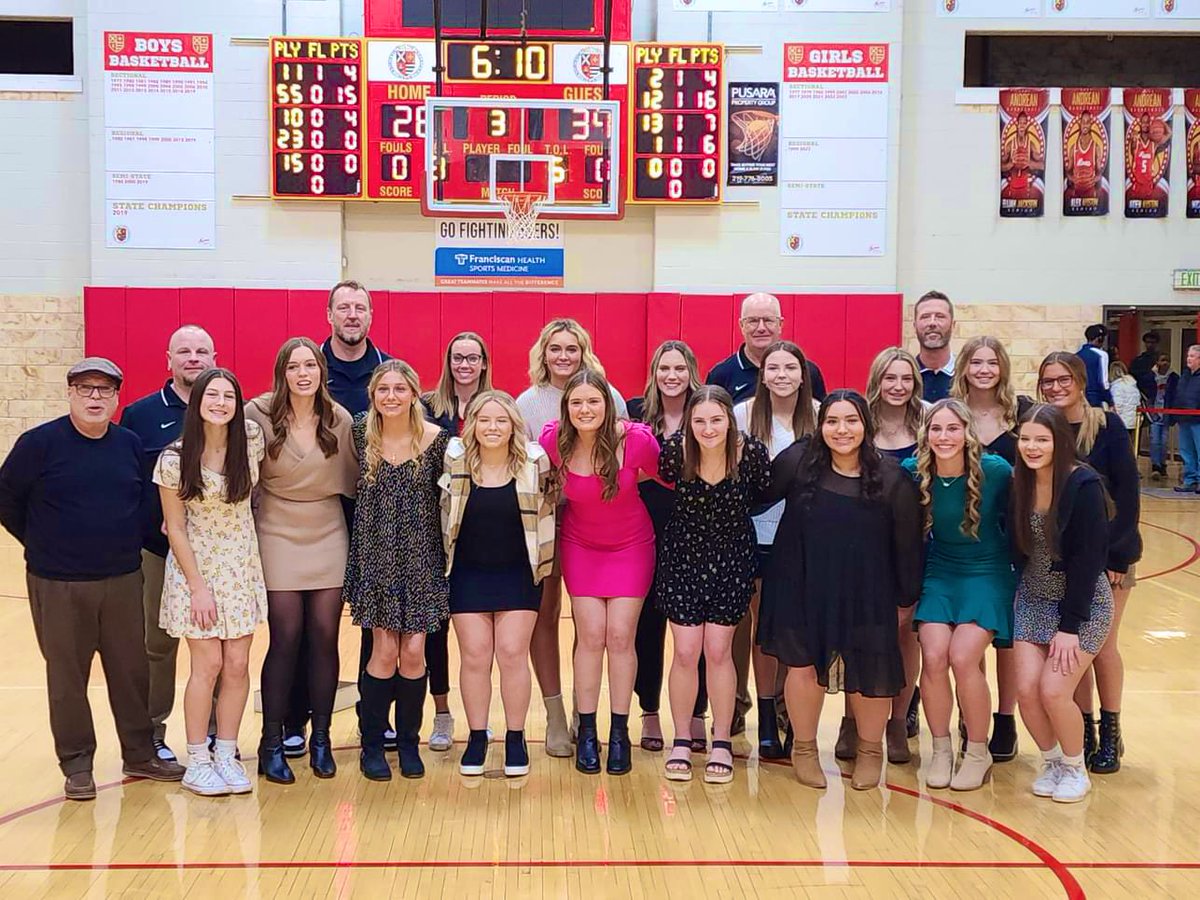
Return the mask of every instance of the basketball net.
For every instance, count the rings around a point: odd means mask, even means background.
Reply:
[[[759,110],[741,110],[731,115],[731,122],[741,131],[741,139],[735,150],[759,162],[770,144],[776,125],[777,116],[772,113]]]
[[[512,191],[502,194],[497,198],[502,208],[508,227],[509,240],[527,242],[534,240],[537,232],[536,225],[541,206],[547,200],[547,194],[530,191]]]

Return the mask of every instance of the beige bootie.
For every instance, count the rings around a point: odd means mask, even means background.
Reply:
[[[791,759],[793,768],[797,778],[804,785],[818,789],[823,789],[827,787],[827,781],[820,762],[818,748],[816,740],[806,741],[795,740]]]
[[[835,749],[835,758],[846,761],[853,760],[856,756],[858,744],[858,733],[855,719],[848,717],[842,717]]]
[[[967,742],[966,751],[957,771],[950,782],[951,789],[957,791],[970,791],[979,789],[989,779],[992,765],[992,757],[985,742]]]
[[[851,787],[856,790],[869,790],[878,786],[882,776],[883,766],[883,741],[865,741],[860,737],[858,741],[858,748],[851,780]]]
[[[932,789],[943,789],[950,786],[953,773],[954,756],[950,735],[941,737],[933,736],[933,753],[926,776],[926,787]]]
[[[561,694],[544,698],[547,721],[546,728],[545,749],[548,756],[566,758],[573,756],[574,752],[568,731],[567,722],[563,700]]]

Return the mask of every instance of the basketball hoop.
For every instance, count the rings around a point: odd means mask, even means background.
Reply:
[[[496,198],[501,205],[508,227],[508,236],[511,241],[530,242],[536,237],[536,224],[541,207],[548,197],[545,193],[530,191],[510,191],[502,194]]]
[[[741,131],[741,139],[736,150],[755,161],[760,161],[770,144],[776,128],[777,116],[769,112],[751,109],[736,112],[730,117],[732,124]]]

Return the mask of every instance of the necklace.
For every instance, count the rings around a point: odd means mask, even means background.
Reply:
[[[954,482],[963,477],[962,475],[959,475],[948,478],[938,475],[938,480],[944,488],[950,487]]]

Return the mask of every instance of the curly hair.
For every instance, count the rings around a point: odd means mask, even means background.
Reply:
[[[1002,342],[995,337],[984,335],[972,338],[966,342],[960,351],[950,391],[951,397],[967,402],[969,397],[970,387],[968,380],[968,370],[971,359],[980,348],[987,348],[994,352],[998,360],[1000,371],[998,382],[994,390],[995,399],[1002,410],[1008,430],[1016,429],[1018,414],[1018,402],[1016,393],[1012,385],[1010,358]]]
[[[375,403],[375,393],[382,378],[389,373],[398,373],[407,384],[412,395],[412,403],[408,413],[408,423],[414,459],[420,459],[425,420],[424,409],[420,401],[420,386],[418,373],[406,362],[399,359],[388,359],[375,368],[368,383],[367,393],[370,405],[366,413],[365,426],[365,479],[367,483],[374,483],[382,457],[382,417]]]
[[[932,483],[937,474],[935,457],[930,446],[928,432],[934,416],[944,410],[950,411],[964,426],[964,473],[966,477],[966,494],[962,519],[959,527],[961,534],[971,539],[977,539],[981,516],[982,486],[983,475],[981,462],[982,446],[975,430],[971,413],[964,401],[956,398],[947,398],[934,403],[925,418],[918,436],[917,462],[918,484],[923,513],[925,535],[929,536],[933,525]]]
[[[475,432],[479,412],[486,403],[495,401],[509,417],[512,429],[507,450],[507,458],[510,471],[514,477],[520,474],[528,458],[527,441],[524,421],[511,395],[503,391],[492,389],[477,393],[467,406],[461,438],[463,445],[468,469],[474,482],[478,483],[482,478],[480,446]]]
[[[602,484],[602,499],[606,501],[614,499],[619,490],[619,473],[620,467],[618,455],[624,436],[617,423],[611,389],[607,380],[603,375],[589,368],[582,368],[567,382],[560,404],[560,422],[557,440],[557,447],[560,458],[558,477],[559,484],[565,484],[569,461],[579,441],[579,432],[571,421],[569,404],[572,394],[582,385],[590,385],[600,392],[604,400],[604,415],[592,448],[591,459],[594,474],[600,477]]]
[[[799,495],[803,503],[808,504],[815,498],[820,482],[832,469],[832,453],[824,439],[823,428],[831,408],[835,403],[844,402],[852,404],[863,425],[863,439],[859,449],[861,496],[866,502],[880,502],[883,496],[882,463],[881,456],[874,443],[874,427],[867,402],[863,396],[856,391],[848,389],[839,389],[828,393],[820,405],[817,415],[817,424],[799,467]]]

